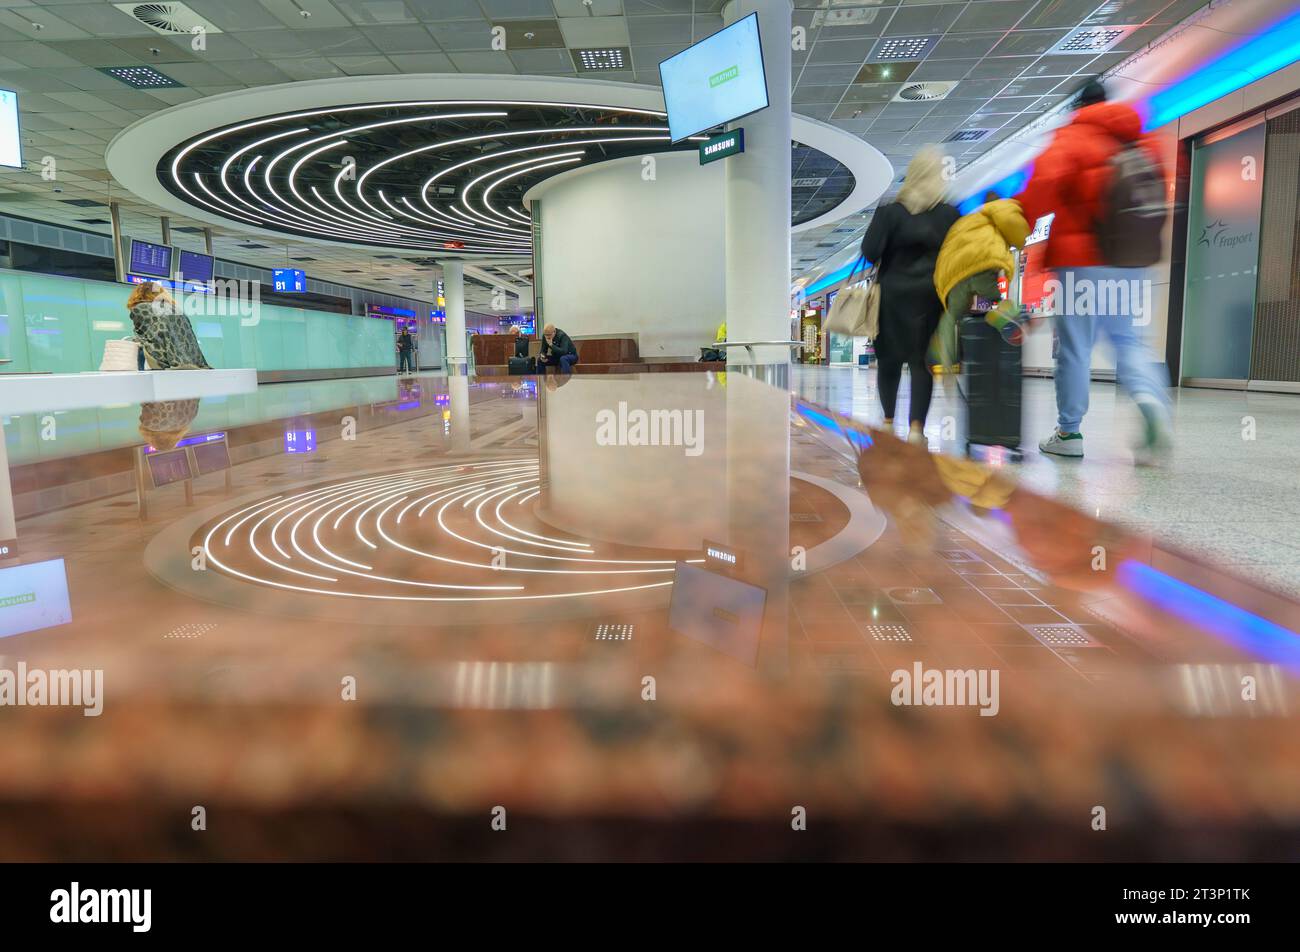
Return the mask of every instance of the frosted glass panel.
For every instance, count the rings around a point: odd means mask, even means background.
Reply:
[[[1249,372],[1259,253],[1260,218],[1266,126],[1261,123],[1225,139],[1194,147],[1188,221],[1188,236],[1181,377],[1245,380]]]
[[[395,366],[391,321],[263,304],[254,315],[240,315],[235,307],[190,305],[195,296],[181,298],[207,361],[215,368],[251,367],[260,370],[341,369]],[[98,369],[107,340],[131,336],[134,330],[125,304],[132,289],[126,285],[0,270],[0,357],[11,361],[0,365],[0,372],[82,372]]]
[[[88,369],[92,366],[84,290],[81,282],[34,275],[24,275],[22,279],[22,303],[31,371],[72,372]]]
[[[12,363],[0,365],[0,371],[21,372],[30,370],[23,312],[21,280],[17,275],[0,271],[0,358],[10,358]]]

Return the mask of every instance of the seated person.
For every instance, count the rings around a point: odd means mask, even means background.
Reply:
[[[510,333],[513,339],[514,353],[514,357],[519,358],[528,358],[529,339],[528,336],[523,334],[521,329],[517,324],[510,328]]]
[[[720,362],[726,360],[725,348],[716,347],[704,348],[701,353],[700,362]],[[717,327],[714,344],[725,343],[727,339],[726,321],[724,321]]]
[[[136,285],[127,302],[134,331],[133,339],[140,344],[140,369],[211,369],[201,350],[192,324],[180,307],[161,285],[154,281]]]
[[[577,349],[571,338],[565,332],[548,323],[544,328],[541,350],[537,358],[537,372],[542,375],[546,374],[547,367],[555,367],[565,374],[571,373],[573,365],[579,361]]]

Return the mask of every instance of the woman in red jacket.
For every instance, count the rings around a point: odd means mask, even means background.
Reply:
[[[1153,141],[1142,136],[1140,115],[1128,104],[1107,102],[1102,84],[1092,80],[1081,91],[1079,106],[1069,123],[1056,131],[1048,148],[1035,161],[1031,178],[1020,198],[1028,223],[1053,213],[1044,266],[1057,273],[1047,287],[1059,342],[1055,378],[1059,422],[1053,433],[1039,444],[1042,452],[1065,457],[1083,457],[1082,419],[1088,410],[1091,354],[1098,329],[1104,329],[1116,351],[1116,379],[1137,403],[1144,421],[1144,438],[1135,452],[1138,462],[1152,462],[1169,447],[1167,376],[1148,351],[1140,329],[1151,322],[1152,294],[1143,268],[1117,267],[1106,261],[1098,237],[1098,224],[1105,214],[1112,173],[1112,158],[1136,142],[1159,171],[1162,167]]]

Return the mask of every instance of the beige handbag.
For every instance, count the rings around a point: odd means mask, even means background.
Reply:
[[[871,280],[867,287],[847,287],[837,295],[824,325],[824,330],[842,335],[874,338],[878,335],[880,296],[877,269],[873,268],[864,275]],[[854,283],[854,273],[850,272],[847,284]],[[866,259],[860,259],[864,265]]]
[[[138,371],[139,347],[138,342],[130,338],[110,339],[105,342],[104,354],[100,366],[100,371]]]

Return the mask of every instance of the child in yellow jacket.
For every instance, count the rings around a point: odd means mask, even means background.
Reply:
[[[986,314],[986,321],[1014,343],[1019,343],[1018,307],[1009,300],[1002,301],[998,285],[999,271],[1011,275],[1015,267],[1011,247],[1021,248],[1030,231],[1018,202],[1011,199],[999,199],[987,203],[956,221],[948,232],[938,255],[935,271],[935,288],[946,309],[936,333],[939,353],[945,369],[956,362],[958,320],[972,312],[972,304],[977,298],[995,305]]]

